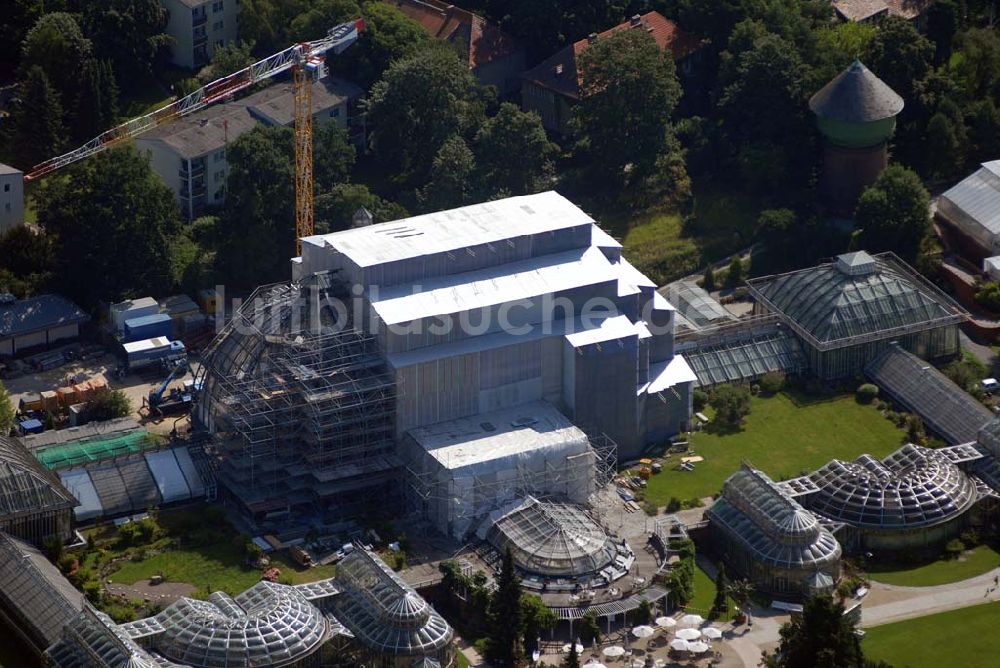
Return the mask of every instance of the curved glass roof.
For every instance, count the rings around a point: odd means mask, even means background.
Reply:
[[[945,296],[910,271],[890,253],[873,256],[870,270],[860,273],[850,273],[837,263],[830,263],[789,273],[750,280],[748,284],[755,298],[786,317],[797,331],[809,338],[814,345],[821,346],[857,336],[913,327],[924,329],[947,320],[957,322],[963,319],[960,310]]]
[[[879,529],[908,528],[932,525],[947,521],[964,513],[978,499],[974,482],[942,454],[924,447],[907,444],[881,461],[866,454],[851,462],[833,460],[809,476],[820,490],[809,497],[808,504],[813,511],[831,519],[848,523],[854,526]]]
[[[831,533],[820,524],[816,517],[783,492],[762,472],[745,467],[729,477],[724,484],[721,496],[708,511],[709,520],[723,526],[733,539],[738,541],[760,561],[779,567],[819,570],[833,567],[841,556],[841,547]]]
[[[453,639],[453,631],[446,621],[380,559],[364,550],[355,550],[338,563],[336,581],[341,593],[330,600],[334,615],[364,646],[373,651],[394,655],[413,656],[434,655],[445,649]]]
[[[612,562],[617,554],[617,547],[601,526],[580,506],[549,501],[540,501],[531,496],[494,521],[487,531],[486,540],[503,554],[510,547],[515,565],[527,572],[556,577],[577,576],[599,571]]]
[[[300,659],[315,650],[326,637],[327,623],[324,615],[293,587],[262,581],[233,599],[222,592],[212,593],[207,602],[182,597],[154,617],[164,630],[155,641],[156,651],[169,659],[191,666],[224,668],[235,665],[248,667],[263,666],[281,666]]]
[[[70,509],[77,505],[76,499],[66,490],[55,476],[43,468],[24,446],[12,439],[0,435],[0,520],[13,516],[39,513],[54,509]]]

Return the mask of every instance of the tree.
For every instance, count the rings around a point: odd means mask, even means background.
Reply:
[[[94,306],[100,301],[115,301],[144,294],[164,294],[173,286],[169,253],[171,239],[180,231],[179,214],[172,193],[152,170],[147,159],[139,155],[131,145],[106,150],[66,169],[64,178],[46,182],[37,196],[39,225],[56,238],[56,275],[62,277],[58,289],[88,308]]]
[[[509,546],[505,552],[500,572],[496,581],[497,588],[492,598],[489,609],[490,629],[487,654],[490,662],[503,668],[515,668],[519,654],[518,645],[519,637],[523,630],[523,621],[521,602],[522,595],[520,581],[515,571],[511,552]]]
[[[103,0],[99,2],[84,3],[82,25],[93,43],[95,57],[111,61],[117,80],[127,87],[140,86],[143,79],[152,75],[155,67],[165,63],[172,40],[165,32],[169,14],[158,0]]]
[[[712,265],[706,266],[706,269],[703,278],[702,286],[705,291],[712,292],[716,290],[715,277],[715,273]]]
[[[799,236],[799,225],[796,213],[789,209],[768,209],[761,212],[758,216],[755,237],[765,245],[765,253],[770,265],[776,269],[783,269],[792,266],[795,262],[795,258],[800,251]]]
[[[128,396],[121,390],[109,390],[105,389],[97,393],[90,401],[87,407],[87,418],[94,421],[105,421],[129,416],[132,411],[131,402]]]
[[[525,655],[529,656],[538,648],[537,643],[542,631],[553,629],[558,620],[555,614],[547,607],[539,596],[528,594],[524,594],[521,600],[523,623],[522,641]]]
[[[578,146],[593,158],[591,165],[596,179],[608,190],[615,192],[645,178],[653,172],[661,155],[669,149],[671,136],[670,119],[681,93],[669,50],[661,51],[652,37],[644,31],[627,30],[589,45],[580,55],[581,99],[576,108],[575,121],[580,137]]]
[[[14,427],[15,415],[15,410],[9,392],[2,382],[0,382],[0,436],[5,436],[9,434]]]
[[[963,80],[966,91],[974,100],[989,96],[995,98],[1000,89],[1000,37],[993,28],[974,28],[967,31],[962,38],[962,60],[957,66],[958,75]]]
[[[926,32],[929,39],[933,42],[935,47],[934,60],[934,65],[941,65],[948,62],[951,56],[954,36],[958,25],[958,8],[952,0],[937,0],[928,8],[926,16],[927,22]]]
[[[89,139],[114,126],[118,116],[118,88],[110,61],[91,59],[84,62],[81,68],[81,90],[75,106],[75,121],[73,125],[75,136],[81,141]]]
[[[207,83],[223,77],[243,69],[254,63],[255,59],[251,52],[252,44],[245,41],[235,41],[214,49],[211,60],[207,68],[198,77],[201,83]]]
[[[409,215],[406,209],[394,202],[387,201],[374,194],[364,184],[348,183],[338,183],[327,192],[317,196],[315,200],[316,231],[329,232],[350,229],[353,215],[361,208],[367,209],[373,215],[373,222],[385,222],[404,218]]]
[[[928,173],[939,178],[947,177],[957,173],[962,167],[964,162],[962,148],[956,128],[949,117],[939,111],[931,117],[927,125],[925,150],[928,158]]]
[[[459,207],[471,203],[476,189],[474,181],[475,157],[463,139],[457,135],[453,135],[444,142],[433,161],[429,180],[425,186],[418,191],[418,199],[425,211],[435,211]]]
[[[64,145],[66,132],[62,121],[63,113],[59,98],[41,67],[35,66],[28,69],[26,77],[20,84],[20,102],[15,108],[10,119],[13,133],[13,153],[17,164],[25,169],[56,155]]]
[[[715,388],[711,396],[710,404],[715,411],[715,421],[725,427],[735,429],[739,428],[743,420],[750,411],[751,398],[749,390],[745,386],[730,384],[723,384]]]
[[[365,28],[358,40],[333,66],[338,72],[342,72],[363,87],[368,88],[383,75],[391,63],[413,55],[431,43],[431,38],[422,26],[405,15],[397,8],[385,2],[366,2],[361,10],[365,21]]]
[[[744,280],[744,269],[742,261],[738,254],[733,257],[727,270],[726,281],[727,287],[734,288],[738,287]]]
[[[970,162],[978,164],[991,159],[1000,153],[1000,112],[995,105],[992,99],[986,98],[970,105],[967,110],[967,118]]]
[[[295,246],[293,141],[291,128],[258,126],[231,142],[227,150],[228,175],[226,185],[227,193],[218,256],[221,278],[240,290],[279,280],[287,274],[288,259],[294,255]]]
[[[347,131],[336,122],[330,121],[316,126],[313,133],[314,145],[313,158],[315,187],[320,191],[328,190],[337,184],[348,180],[356,159],[356,149],[348,140]]]
[[[855,625],[851,618],[844,615],[844,605],[825,594],[811,597],[805,603],[801,617],[783,626],[780,631],[781,641],[775,655],[764,655],[769,666],[786,668],[861,668],[865,664],[859,641],[855,634]]]
[[[580,668],[579,656],[576,647],[576,641],[571,638],[570,641],[570,650],[562,664],[562,668]]]
[[[319,0],[307,4],[305,10],[292,20],[290,26],[290,35],[293,41],[302,41],[315,40],[325,37],[329,29],[339,24],[360,18],[362,13],[358,3],[354,0]]]
[[[634,622],[637,624],[648,624],[652,618],[652,607],[648,600],[644,599],[640,601],[640,602],[634,614]]]
[[[913,261],[930,229],[929,194],[915,173],[899,165],[890,165],[878,178],[875,183],[864,191],[859,199],[855,213],[855,227],[861,231],[861,237],[865,248],[870,251],[894,251],[907,261]]]
[[[7,291],[12,292],[23,298],[37,293],[50,280],[55,261],[53,240],[50,235],[41,234],[28,225],[19,225],[8,230],[0,236],[0,275],[6,273],[0,283]]]
[[[91,57],[92,51],[91,41],[85,38],[77,22],[71,14],[62,12],[55,12],[41,16],[27,34],[22,44],[21,54],[22,72],[34,67],[40,67],[58,94],[63,105],[70,105],[76,100],[79,89],[79,66]]]
[[[748,602],[752,596],[755,590],[754,585],[749,580],[743,579],[738,579],[731,582],[728,586],[726,591],[728,596],[744,611]]]
[[[46,10],[53,11],[52,3],[41,0],[10,0],[4,4],[4,10],[0,17],[0,76],[11,76],[18,65],[21,45],[28,30]]]
[[[579,633],[579,638],[582,643],[589,644],[600,642],[601,635],[599,626],[594,612],[588,610],[580,620]]]
[[[869,68],[905,100],[913,99],[917,83],[925,78],[931,69],[934,52],[934,46],[928,39],[921,35],[911,23],[899,17],[891,16],[878,24],[878,29],[864,59]]]
[[[729,583],[724,563],[720,562],[717,573],[715,583],[716,591],[712,606],[712,613],[724,616],[728,611],[728,606],[727,602]]]
[[[367,104],[370,144],[378,161],[405,183],[422,183],[427,177],[438,152],[447,139],[456,134],[466,135],[469,130],[480,125],[484,115],[484,103],[478,92],[478,84],[466,65],[457,58],[454,52],[439,46],[426,48],[414,55],[392,63],[383,76],[371,89]]]
[[[548,139],[539,116],[533,112],[523,112],[515,104],[503,103],[496,114],[480,127],[474,142],[476,160],[478,164],[479,178],[487,197],[500,192],[510,195],[521,195],[534,193],[543,189],[553,173],[553,158],[557,149]]]

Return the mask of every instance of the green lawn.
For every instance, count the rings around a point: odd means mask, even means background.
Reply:
[[[234,595],[250,587],[260,580],[260,571],[243,567],[243,551],[232,545],[232,541],[222,540],[218,544],[190,549],[175,549],[155,555],[138,562],[127,562],[109,577],[115,582],[129,584],[148,580],[151,576],[162,572],[168,581],[189,583],[201,590],[221,590]],[[281,570],[281,578],[290,578],[294,585],[332,577],[334,566],[319,566],[311,568],[300,568],[283,556],[272,556],[272,564]]]
[[[880,458],[900,447],[903,433],[871,406],[858,404],[851,395],[817,399],[789,393],[782,393],[769,398],[753,397],[751,412],[740,432],[725,434],[702,431],[691,435],[690,444],[695,453],[705,458],[690,472],[675,471],[676,458],[665,460],[663,472],[650,478],[646,494],[647,499],[663,507],[672,496],[683,500],[718,493],[724,480],[739,467],[742,460],[746,459],[775,479],[794,477],[813,470],[834,458],[852,459],[866,452]]]
[[[867,629],[862,645],[865,657],[889,662],[896,668],[941,668],[951,666],[966,668],[989,668],[997,665],[997,655],[1000,650],[1000,635],[996,631],[1000,621],[1000,605],[991,603]]]
[[[696,271],[702,263],[700,251],[695,241],[682,235],[682,220],[678,214],[654,213],[642,215],[633,221],[633,225],[625,234],[623,244],[626,258],[642,272],[659,285]]]
[[[869,564],[867,571],[872,580],[888,584],[902,586],[932,586],[961,581],[990,571],[1000,567],[1000,555],[993,546],[982,545],[963,555],[963,560],[941,559],[918,565],[878,564]]]
[[[456,653],[457,663],[457,668],[469,668],[470,665],[468,660],[463,653],[458,649]]]

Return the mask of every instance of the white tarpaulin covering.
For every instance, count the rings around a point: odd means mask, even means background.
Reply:
[[[101,516],[103,511],[99,497],[89,476],[85,470],[66,470],[59,473],[60,480],[66,488],[81,504],[74,509],[75,518],[79,521],[83,521]]]
[[[146,454],[145,457],[159,490],[164,503],[168,503],[181,500],[189,499],[191,494],[184,477],[171,450],[167,450]]]
[[[594,455],[587,436],[548,402],[534,402],[515,407],[410,430],[408,441],[410,467],[423,478],[427,491],[430,514],[440,530],[461,539],[480,517],[527,494],[551,494],[564,496],[575,502],[584,502],[593,489]]]
[[[199,497],[205,493],[204,485],[187,449],[180,447],[174,449],[174,454],[180,469],[183,473],[189,489],[193,497]]]

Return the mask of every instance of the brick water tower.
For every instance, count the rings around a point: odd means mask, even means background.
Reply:
[[[813,95],[809,102],[810,109],[816,114],[818,127],[824,138],[824,162],[820,185],[824,198],[835,213],[848,216],[852,215],[859,196],[863,189],[873,183],[888,164],[887,143],[895,129],[895,118],[905,105],[903,99],[859,61],[855,60],[850,66]]]

